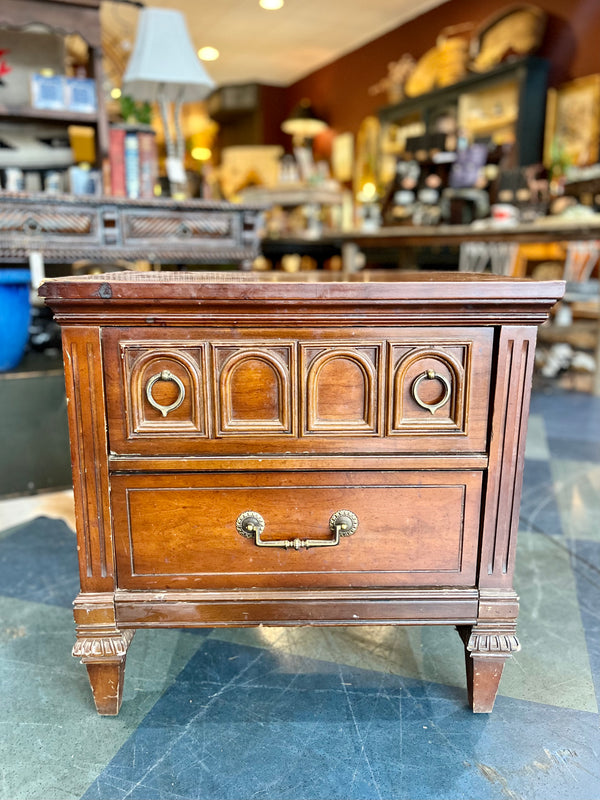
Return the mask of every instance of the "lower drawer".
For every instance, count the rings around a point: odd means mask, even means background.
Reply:
[[[445,471],[421,472],[295,472],[256,474],[236,473],[112,476],[111,489],[119,589],[199,588],[203,589],[428,586],[473,586],[475,579],[480,510],[481,476],[480,471]],[[356,531],[351,531],[352,513],[358,521]],[[337,511],[351,511],[351,515],[335,517]]]

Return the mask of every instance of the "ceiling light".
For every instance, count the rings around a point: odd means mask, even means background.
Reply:
[[[117,100],[121,97],[122,93],[120,88],[119,87],[115,87],[110,91],[110,95],[112,99]]]
[[[268,10],[277,10],[283,7],[284,3],[284,0],[259,0],[259,4],[263,9]]]
[[[220,54],[218,49],[210,46],[206,46],[199,49],[197,54],[200,59],[204,61],[214,61],[218,59]]]

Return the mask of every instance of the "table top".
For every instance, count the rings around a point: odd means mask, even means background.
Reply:
[[[293,274],[236,272],[140,272],[128,271],[49,279],[41,285],[39,292],[42,297],[85,300],[154,299],[177,298],[181,299],[224,298],[253,300],[268,299],[346,299],[377,298],[393,300],[429,300],[434,298],[486,300],[506,298],[533,299],[554,302],[564,294],[564,281],[538,281],[479,273],[423,272],[398,272],[390,273],[365,271],[353,274],[326,272],[305,273],[299,276]]]

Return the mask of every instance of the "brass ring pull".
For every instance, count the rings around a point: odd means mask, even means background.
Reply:
[[[265,528],[265,523],[263,518],[258,512],[246,511],[239,515],[236,522],[236,529],[239,534],[247,538],[255,538],[256,546],[267,547],[280,547],[286,549],[293,548],[297,550],[313,547],[328,547],[338,545],[342,536],[350,536],[357,530],[359,522],[357,517],[353,512],[346,510],[341,510],[334,513],[329,520],[329,528],[333,533],[333,537],[327,540],[298,538],[279,540],[262,540],[261,535]]]
[[[149,403],[166,417],[168,413],[179,407],[185,398],[185,387],[181,380],[175,375],[168,370],[164,370],[156,374],[149,379],[146,388],[146,396]],[[159,403],[155,400],[152,394],[152,389],[155,383],[160,380],[172,381],[178,386],[179,394],[174,402],[166,406]]]
[[[436,411],[447,403],[450,397],[451,389],[450,383],[447,378],[433,370],[429,369],[417,377],[414,381],[411,388],[412,396],[418,405],[434,414]],[[418,389],[421,383],[425,379],[431,380],[436,379],[445,387],[444,395],[438,403],[430,404],[423,401],[418,394]]]

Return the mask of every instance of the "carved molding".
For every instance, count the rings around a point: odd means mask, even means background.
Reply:
[[[101,374],[97,369],[97,363],[102,361],[99,330],[95,329],[75,330],[68,328],[63,331],[63,341],[65,368],[65,378],[71,400],[68,407],[72,460],[74,467],[73,476],[78,542],[83,556],[80,560],[80,575],[83,589],[98,591],[113,588],[112,537],[108,499],[107,443],[104,416],[105,397]],[[95,465],[95,469],[89,469],[88,465]]]
[[[311,356],[312,347],[303,346],[303,358],[306,364],[304,392],[304,401],[306,412],[306,422],[305,433],[354,434],[358,433],[377,434],[379,426],[378,422],[379,412],[379,387],[382,377],[380,373],[380,356],[381,346],[377,344],[370,344],[364,347],[330,346],[325,350]],[[321,416],[321,405],[319,397],[319,380],[322,370],[336,361],[349,361],[359,370],[362,377],[363,407],[361,418],[332,419]]]
[[[95,637],[89,637],[89,636],[78,638],[73,648],[72,655],[85,661],[120,659],[124,657],[133,638],[135,631],[132,629],[121,631],[109,636]]]
[[[295,348],[293,344],[280,344],[276,347],[252,342],[245,347],[226,345],[213,345],[215,369],[214,382],[216,395],[217,409],[216,429],[219,435],[265,435],[282,434],[293,435],[295,431]],[[233,388],[235,372],[251,361],[260,362],[270,370],[276,383],[276,409],[275,416],[267,416],[267,409],[265,404],[265,416],[256,418],[238,418],[235,414],[236,393]]]
[[[511,654],[520,650],[521,646],[517,637],[514,633],[507,633],[488,631],[477,632],[473,631],[470,636],[466,646],[468,651],[476,655],[483,655],[487,654],[492,655]]]
[[[507,327],[501,330],[498,358],[499,369],[494,400],[489,465],[489,476],[485,504],[485,521],[480,572],[480,586],[511,587],[515,551],[522,481],[523,464],[536,332],[533,328],[518,329]]]

